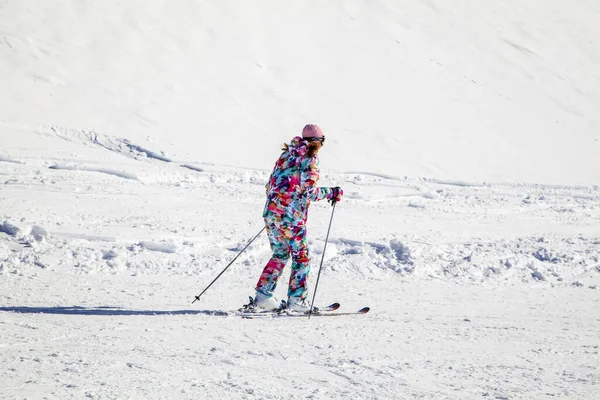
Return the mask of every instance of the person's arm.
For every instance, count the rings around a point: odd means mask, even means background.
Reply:
[[[319,201],[327,198],[331,191],[331,188],[323,187],[317,187],[317,182],[319,178],[319,161],[317,157],[313,157],[302,163],[301,170],[301,183],[300,181],[301,191],[309,201]]]

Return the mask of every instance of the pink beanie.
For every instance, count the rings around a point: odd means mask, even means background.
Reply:
[[[303,138],[310,138],[315,137],[319,138],[324,137],[324,135],[323,131],[319,126],[312,124],[308,124],[303,128],[302,135]]]

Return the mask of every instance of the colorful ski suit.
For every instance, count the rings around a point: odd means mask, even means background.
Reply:
[[[287,151],[283,152],[276,163],[266,186],[267,199],[263,214],[273,255],[265,267],[256,286],[256,290],[268,296],[272,296],[284,267],[291,255],[292,259],[292,270],[288,290],[288,297],[298,297],[305,300],[307,294],[307,278],[310,270],[309,263],[309,255],[306,237],[306,222],[308,209],[311,202],[326,199],[331,193],[331,188],[316,187],[319,176],[319,161],[316,156],[311,158],[307,154],[307,143],[300,137],[295,137],[290,144]]]

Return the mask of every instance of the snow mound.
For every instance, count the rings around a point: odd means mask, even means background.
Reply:
[[[135,158],[137,158],[140,156],[146,157],[152,159],[154,159],[165,162],[172,162],[172,160],[164,155],[147,149],[141,146],[133,144],[126,139],[124,139],[123,142],[127,147],[133,153]]]
[[[404,243],[397,239],[391,239],[388,243],[362,242],[343,238],[336,240],[338,256],[345,259],[351,263],[352,256],[359,256],[359,258],[368,260],[368,262],[379,269],[392,271],[399,274],[409,274],[413,272],[415,261],[412,256],[411,251]],[[335,260],[331,262],[338,265],[339,261]]]
[[[4,221],[0,226],[0,232],[5,233],[9,235],[14,237],[20,235],[21,231],[21,229],[15,225],[7,221]]]

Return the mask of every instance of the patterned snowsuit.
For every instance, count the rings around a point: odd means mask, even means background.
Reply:
[[[288,297],[297,297],[304,300],[307,296],[307,278],[310,270],[309,263],[309,254],[306,237],[306,226],[307,212],[311,201],[317,201],[325,199],[331,194],[331,188],[316,187],[319,176],[319,161],[316,156],[311,158],[307,155],[307,143],[300,137],[295,137],[291,142],[287,151],[283,152],[277,161],[266,186],[267,199],[263,214],[273,255],[265,267],[256,286],[256,290],[268,296],[272,296],[284,267],[291,255],[292,261],[292,269],[288,289]]]

